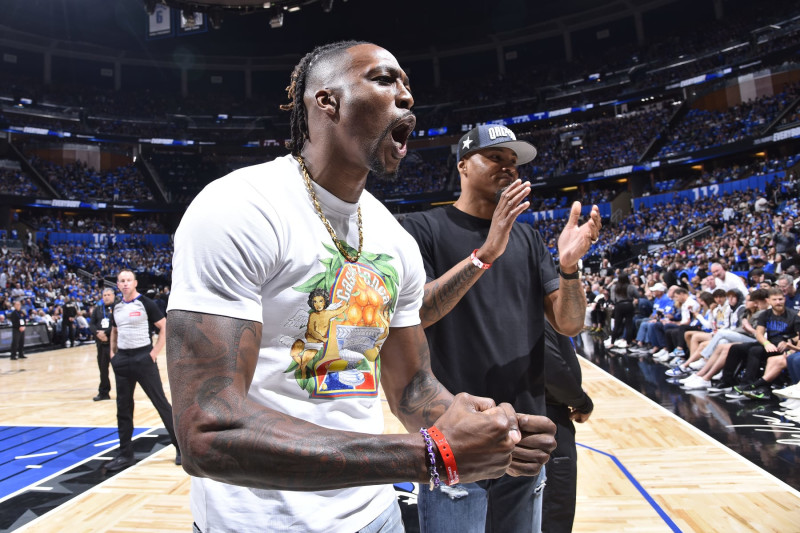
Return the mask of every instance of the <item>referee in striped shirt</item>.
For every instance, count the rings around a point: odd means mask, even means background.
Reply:
[[[173,425],[172,408],[165,395],[156,359],[166,344],[166,318],[155,302],[137,291],[138,282],[133,271],[125,269],[118,273],[117,286],[123,297],[115,306],[111,318],[110,356],[115,375],[117,394],[117,419],[120,445],[117,457],[105,464],[105,470],[112,471],[124,469],[135,463],[132,441],[135,384],[139,383],[158,412],[173,444],[178,448]],[[158,330],[157,343],[153,345],[151,335],[153,328]],[[181,457],[179,449],[176,454],[175,464],[181,465]]]

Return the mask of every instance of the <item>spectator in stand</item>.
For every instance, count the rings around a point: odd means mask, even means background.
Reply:
[[[797,289],[792,276],[788,274],[781,274],[776,280],[775,284],[784,294],[786,307],[795,311],[796,312],[800,312],[800,294]]]
[[[708,287],[712,290],[718,288],[722,289],[726,292],[731,289],[739,291],[742,294],[746,294],[748,290],[744,281],[740,276],[726,270],[722,263],[716,262],[711,264],[711,276],[707,277],[708,283]]]
[[[777,286],[768,290],[768,301],[771,308],[759,316],[756,325],[756,342],[734,345],[730,350],[723,371],[721,379],[721,388],[733,388],[733,393],[741,396],[746,391],[759,394],[766,398],[770,395],[768,382],[758,377],[759,368],[765,363],[768,356],[781,354],[786,351],[790,340],[796,337],[800,329],[800,321],[796,312],[785,307],[785,298],[783,293]],[[744,372],[739,383],[737,383],[735,374],[740,364],[744,364]]]
[[[612,286],[610,293],[611,301],[614,307],[613,315],[614,327],[608,343],[607,348],[614,346],[618,348],[626,348],[632,343],[635,332],[634,327],[634,317],[636,310],[636,305],[640,297],[639,292],[635,285],[631,284],[629,276],[625,273],[621,273],[618,278],[616,283]]]
[[[67,296],[65,304],[63,308],[63,322],[62,331],[63,335],[62,339],[64,347],[68,341],[69,343],[69,347],[73,347],[75,343],[77,324],[77,318],[80,310],[79,305],[72,296]]]

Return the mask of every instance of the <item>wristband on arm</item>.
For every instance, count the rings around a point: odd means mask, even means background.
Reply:
[[[443,434],[435,426],[431,426],[428,430],[437,447],[446,469],[448,479],[446,484],[449,486],[455,485],[459,482],[459,478],[455,459],[452,450]]]

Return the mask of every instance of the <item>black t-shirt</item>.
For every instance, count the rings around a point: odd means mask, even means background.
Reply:
[[[773,310],[767,310],[755,317],[756,327],[761,326],[766,328],[765,335],[769,342],[774,344],[791,339],[797,335],[800,330],[800,324],[797,313],[793,310],[787,308],[782,315],[776,315]]]
[[[431,366],[436,377],[451,393],[463,392],[493,398],[497,403],[509,402],[521,413],[545,415],[544,384],[544,297],[559,287],[559,279],[554,262],[538,231],[528,224],[514,223],[505,251],[466,293],[450,313],[425,330],[431,352]],[[483,244],[488,234],[491,221],[474,217],[449,206],[406,215],[403,225],[419,243],[428,281],[441,276]]]

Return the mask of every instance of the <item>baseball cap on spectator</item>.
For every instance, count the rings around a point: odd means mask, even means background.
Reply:
[[[517,156],[517,166],[528,163],[536,157],[537,151],[533,145],[526,141],[517,140],[516,135],[508,128],[501,125],[485,124],[473,128],[460,139],[458,146],[457,157],[459,161],[469,154],[479,150],[491,147],[504,147],[513,150]]]
[[[664,284],[660,283],[656,283],[651,287],[651,291],[657,291],[666,292],[666,288]]]

